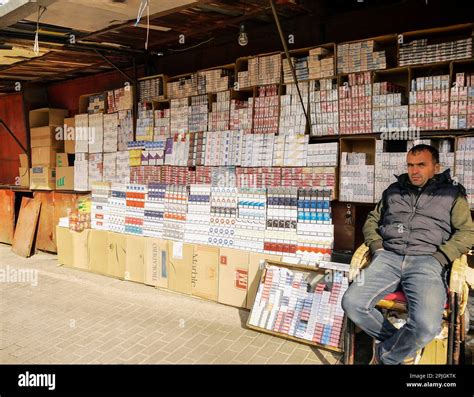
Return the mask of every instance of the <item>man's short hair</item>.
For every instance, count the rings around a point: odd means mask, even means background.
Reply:
[[[408,153],[412,154],[416,154],[425,151],[427,151],[431,153],[433,162],[434,164],[438,164],[439,162],[439,151],[434,147],[430,145],[422,144],[418,144],[411,148]]]

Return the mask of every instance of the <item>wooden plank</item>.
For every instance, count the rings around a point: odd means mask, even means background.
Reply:
[[[13,241],[12,250],[15,254],[23,257],[27,257],[31,256],[32,248],[41,207],[41,201],[37,199],[32,199],[25,197],[22,200],[21,207]]]
[[[0,243],[12,244],[14,235],[15,209],[15,193],[10,190],[5,190],[1,189],[0,194]]]
[[[52,252],[57,252],[56,245],[54,239],[55,228],[54,221],[54,211],[53,192],[35,192],[34,197],[41,202],[42,206],[38,224],[38,230],[36,244],[36,249]]]

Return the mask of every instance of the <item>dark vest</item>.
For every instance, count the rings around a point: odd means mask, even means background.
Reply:
[[[448,170],[433,177],[422,189],[411,184],[406,173],[399,176],[398,181],[390,185],[384,193],[384,211],[379,226],[380,233],[383,238],[383,247],[400,255],[427,255],[435,253],[440,245],[447,241],[452,234],[450,218],[454,202],[462,190],[462,185],[454,185]]]

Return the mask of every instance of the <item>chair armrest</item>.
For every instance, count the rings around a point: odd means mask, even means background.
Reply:
[[[466,281],[466,275],[468,268],[467,257],[464,253],[460,258],[455,259],[452,265],[450,278],[449,283],[450,292],[454,292],[462,295],[464,290],[464,285]]]
[[[371,261],[372,255],[369,247],[365,243],[360,246],[356,250],[352,257],[350,265],[349,278],[349,282],[353,281],[355,277],[359,274],[360,270],[367,266]]]

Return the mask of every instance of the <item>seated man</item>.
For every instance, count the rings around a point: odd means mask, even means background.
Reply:
[[[407,173],[403,174],[383,192],[382,198],[373,211],[369,214],[363,229],[366,244],[370,247],[373,257],[371,264],[364,270],[359,282],[353,282],[343,297],[342,305],[345,312],[352,321],[369,335],[375,338],[373,364],[392,364],[413,363],[416,353],[426,345],[440,332],[443,312],[447,297],[447,271],[450,263],[468,251],[474,243],[474,229],[464,187],[450,178],[449,169],[439,175],[439,153],[434,147],[427,145],[416,145],[407,154]],[[404,326],[398,329],[385,319],[375,305],[386,295],[396,291],[400,286],[407,298],[408,318]]]

